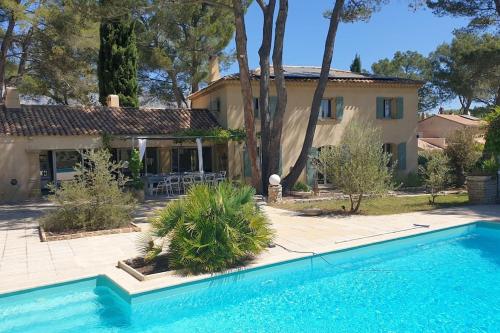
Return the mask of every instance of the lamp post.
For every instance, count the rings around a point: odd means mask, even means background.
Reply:
[[[276,174],[274,174],[269,177],[268,194],[268,203],[277,203],[282,201],[282,185],[280,184],[281,180],[280,176]]]

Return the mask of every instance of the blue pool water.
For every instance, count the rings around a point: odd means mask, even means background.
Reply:
[[[477,223],[466,226],[315,257],[217,278],[185,286],[129,296],[104,277],[82,280],[75,282],[0,296],[0,332],[275,332],[500,332],[500,224]]]

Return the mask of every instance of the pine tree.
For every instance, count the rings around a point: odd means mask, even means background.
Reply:
[[[361,68],[361,60],[359,55],[357,54],[356,54],[354,59],[350,67],[350,71],[353,72],[357,73],[361,73],[362,69]]]
[[[121,106],[138,107],[138,101],[137,60],[138,56],[136,44],[135,23],[129,16],[118,20],[102,20],[100,27],[100,44],[98,68],[99,92],[99,101],[104,105],[109,94],[116,94],[119,96]]]

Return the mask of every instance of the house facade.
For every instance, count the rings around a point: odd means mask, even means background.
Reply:
[[[365,119],[381,129],[384,143],[384,149],[392,154],[393,160],[398,160],[398,172],[405,174],[417,170],[417,111],[418,99],[417,92],[422,82],[411,80],[373,76],[345,71],[331,70],[321,107],[311,152],[311,157],[317,154],[321,147],[339,144],[343,131],[352,119]],[[319,76],[320,68],[312,67],[284,67],[288,99],[285,113],[281,145],[281,175],[285,176],[296,161],[301,149],[309,117],[312,99]],[[192,108],[208,108],[224,128],[244,128],[243,106],[240,83],[237,74],[216,79],[205,88],[191,95]],[[229,142],[228,147],[228,171],[230,175],[248,179],[252,175],[244,143]],[[252,76],[252,88],[254,96],[254,110],[258,116],[259,71],[255,70]],[[313,184],[314,172],[312,166],[309,162],[299,180]],[[276,104],[276,95],[271,74],[270,95],[270,103],[271,113]],[[329,181],[323,178],[320,171],[318,177],[319,181],[325,184]],[[256,118],[256,131],[260,129],[260,120]]]
[[[143,162],[143,174],[162,174],[172,172],[198,171],[198,148],[194,138],[178,137],[179,133],[189,129],[208,130],[219,127],[215,118],[208,110],[128,108],[119,107],[117,96],[110,100],[108,106],[75,107],[55,105],[21,105],[16,90],[8,89],[5,104],[0,106],[0,202],[13,202],[39,196],[46,191],[48,183],[56,183],[74,178],[74,164],[81,162],[81,151],[106,146],[110,147],[115,160],[128,161],[132,148],[138,148],[138,139],[147,139],[147,145]],[[226,170],[225,146],[203,139],[202,148],[203,164],[206,171]],[[126,167],[123,172],[128,173]]]
[[[477,141],[484,144],[484,139],[482,136],[482,129],[486,124],[483,120],[469,115],[457,115],[437,114],[419,121],[417,126],[418,146],[420,150],[443,150],[446,146],[446,139],[456,131],[466,129],[478,132]]]

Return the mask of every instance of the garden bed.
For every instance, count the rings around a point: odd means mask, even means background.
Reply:
[[[66,240],[79,238],[113,234],[133,232],[140,232],[141,228],[137,225],[131,222],[130,225],[126,227],[110,229],[91,231],[87,231],[75,230],[58,233],[45,231],[42,226],[39,226],[39,235],[42,242],[62,240]]]
[[[143,257],[138,257],[126,260],[119,261],[117,266],[125,271],[140,281],[144,281],[165,276],[171,274],[172,272],[169,268],[169,263],[167,255],[161,255],[148,263]]]

